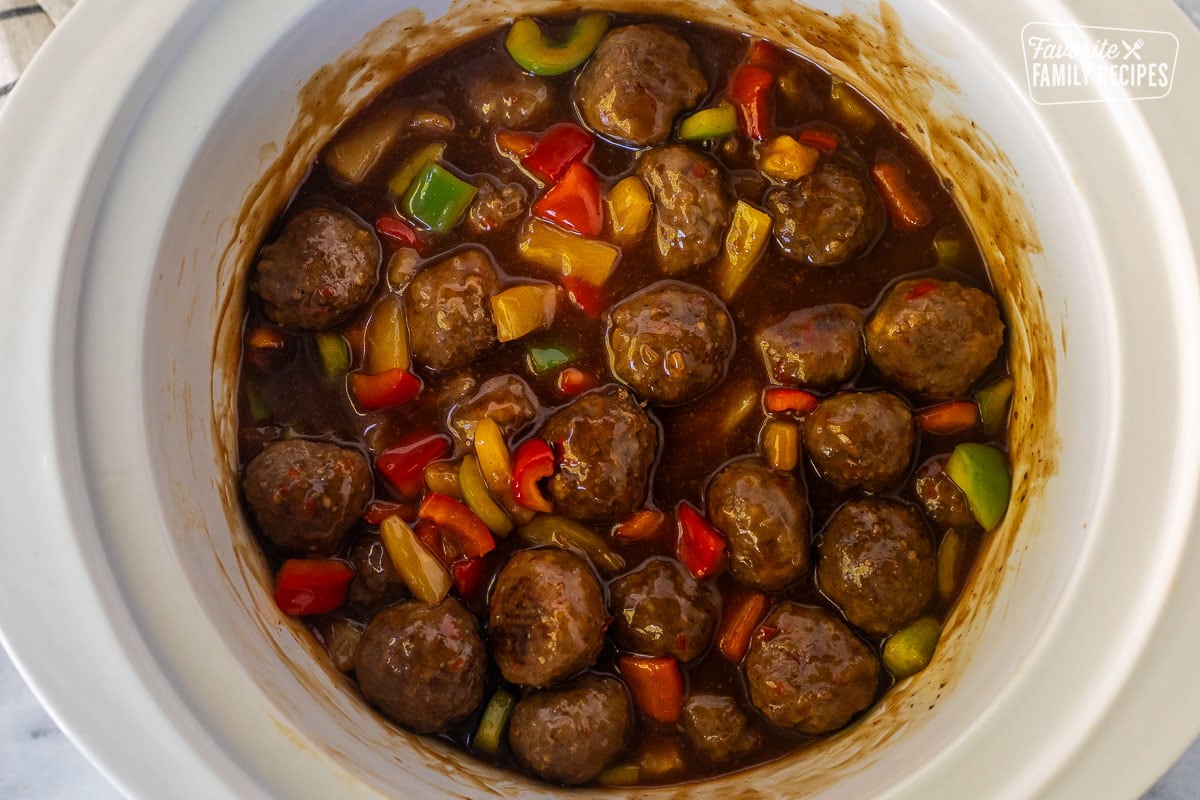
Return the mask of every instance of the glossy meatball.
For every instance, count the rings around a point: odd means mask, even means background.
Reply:
[[[709,261],[719,252],[730,217],[733,202],[728,186],[716,162],[706,155],[683,144],[676,144],[655,149],[641,156],[637,164],[637,174],[649,190],[654,206],[654,252],[660,267],[668,274],[679,273]]]
[[[490,257],[485,250],[473,247],[458,252],[422,270],[414,277],[405,290],[405,305],[412,354],[416,360],[436,370],[445,370],[468,364],[495,347],[498,341],[490,306],[490,296],[499,289],[499,279]]]
[[[474,711],[482,702],[487,668],[487,653],[475,617],[455,598],[448,598],[434,606],[412,600],[388,607],[372,619],[361,638],[356,657],[356,673],[363,696],[390,719],[419,733],[434,733]]]
[[[539,408],[538,401],[532,390],[523,378],[514,374],[505,374],[487,380],[468,398],[453,406],[448,415],[448,428],[461,445],[470,445],[473,439],[475,427],[482,418],[489,417],[497,423],[506,438],[516,435],[536,418]]]
[[[306,555],[331,555],[336,552],[347,532],[361,516],[372,493],[373,482],[371,470],[365,458],[357,451],[327,443],[291,439],[268,444],[246,467],[243,483],[246,498],[264,535],[287,553]]]
[[[657,557],[612,582],[610,589],[613,622],[611,630],[615,642],[622,649],[650,656],[672,656],[682,662],[691,661],[705,652],[711,640],[719,614],[719,597],[713,588],[699,583],[672,559]]]
[[[881,373],[902,387],[935,398],[961,397],[995,359],[1004,341],[1004,326],[995,300],[985,292],[950,281],[920,279],[899,282],[888,291],[867,324],[865,332],[868,356]]]
[[[915,508],[892,500],[873,498],[848,502],[840,507],[830,519],[821,536],[817,574],[820,588],[842,611],[848,621],[870,634],[890,634],[920,615],[936,592],[937,566],[931,534]]]
[[[952,529],[962,532],[972,531],[979,526],[971,512],[965,493],[945,474],[944,467],[948,456],[944,455],[931,458],[918,468],[914,477],[914,491],[930,520],[940,529],[944,531]]]
[[[603,648],[607,614],[601,587],[590,566],[578,556],[555,547],[517,551],[498,574],[489,603],[489,639],[495,660],[504,678],[512,683],[535,687],[545,687],[592,665]]]
[[[464,81],[467,106],[474,111],[484,125],[501,128],[524,129],[546,116],[554,106],[554,96],[549,82],[543,78],[526,73],[505,53],[499,53],[486,59],[485,63],[476,63]]]
[[[776,383],[788,386],[824,388],[841,384],[853,378],[862,367],[864,360],[862,333],[863,316],[857,307],[845,304],[831,304],[797,310],[781,321],[765,329],[759,337],[759,345],[769,377]]]
[[[409,591],[386,551],[381,538],[378,534],[366,534],[357,539],[347,555],[356,572],[348,590],[348,599],[351,604],[364,609],[373,610],[409,597]]]
[[[686,41],[660,26],[650,24],[620,27],[607,33],[577,79],[574,94],[576,106],[586,124],[597,132],[618,142],[640,147],[665,141],[670,137],[675,116],[695,104],[706,94],[708,86],[698,59]]]
[[[251,282],[251,289],[262,298],[266,316],[284,327],[303,330],[322,330],[348,319],[368,301],[377,282],[381,251],[378,240],[370,229],[349,214],[326,208],[311,208],[299,213],[288,222],[279,238],[262,249]]]
[[[626,390],[612,385],[587,393],[555,412],[547,421],[540,434],[559,454],[557,470],[549,482],[549,490],[557,511],[576,520],[588,522],[612,521],[627,515],[641,507],[647,495],[650,472],[656,455],[658,432],[656,426]]]
[[[624,747],[632,729],[632,712],[626,690],[616,678],[587,675],[559,688],[528,695],[515,705],[508,729],[508,740],[514,756],[521,765],[548,780],[569,785],[584,783],[596,777]]]
[[[752,637],[744,668],[751,702],[774,725],[808,735],[828,733],[842,727],[871,704],[877,690],[880,665],[874,653],[840,620],[822,608],[785,601],[777,606],[762,624],[772,635]]]
[[[708,760],[716,762],[727,762],[746,754],[757,747],[761,741],[761,735],[747,715],[733,698],[725,694],[702,694],[690,695],[685,703],[682,718],[683,730],[699,752]]]
[[[794,260],[820,266],[833,266],[843,264],[865,253],[881,235],[885,222],[882,201],[861,170],[839,160],[822,160],[815,170],[793,184],[773,189],[766,194],[765,203],[774,220],[774,237],[783,253]]]
[[[843,489],[858,487],[874,492],[884,491],[903,479],[911,461],[915,437],[911,411],[901,398],[888,392],[842,392],[825,399],[805,420],[804,443],[810,458],[821,476]]]
[[[806,575],[810,564],[808,506],[795,477],[791,474],[773,470],[760,458],[745,458],[731,462],[713,477],[706,491],[708,517],[727,539],[730,572],[742,583],[768,591],[778,591],[798,581]]]
[[[480,176],[476,178],[477,194],[467,213],[467,223],[476,234],[483,234],[498,230],[513,221],[523,216],[528,206],[528,192],[520,183],[503,183],[489,176]]]
[[[613,374],[648,402],[667,405],[681,404],[697,398],[715,386],[724,376],[735,346],[733,321],[722,302],[711,293],[690,284],[677,281],[662,281],[646,288],[620,302],[609,311],[607,336],[609,364]]]

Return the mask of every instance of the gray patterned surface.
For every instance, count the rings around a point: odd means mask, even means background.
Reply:
[[[0,649],[0,800],[118,800],[122,796],[79,752],[54,724],[22,681],[7,655]],[[11,11],[31,5],[20,0],[0,0],[0,32],[7,40],[8,48],[0,47],[0,88],[16,79],[41,40],[72,6],[76,0],[42,0],[42,12],[16,14]],[[1200,744],[1198,740],[1169,771],[1141,800],[1200,800]],[[1200,27],[1200,0],[1176,0],[1196,24]]]

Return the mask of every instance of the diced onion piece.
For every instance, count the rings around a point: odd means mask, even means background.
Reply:
[[[389,516],[381,522],[380,533],[386,552],[406,585],[416,598],[432,606],[442,601],[449,593],[452,583],[449,573],[437,558],[422,545],[411,528],[397,516]]]
[[[542,267],[556,271],[565,277],[577,277],[597,286],[603,285],[614,271],[620,256],[620,250],[613,245],[602,241],[580,237],[541,220],[530,218],[521,229],[517,244],[522,257]]]
[[[676,774],[682,771],[684,767],[684,758],[680,742],[674,739],[652,738],[644,744],[639,762],[643,776],[654,779]]]
[[[931,617],[924,617],[891,635],[885,643],[883,649],[883,661],[888,670],[897,678],[907,677],[925,668],[932,658],[941,632],[941,627],[937,620]]]
[[[751,386],[743,386],[725,407],[727,410],[721,422],[720,426],[724,435],[728,436],[735,432],[750,416],[752,412],[760,407],[760,397],[757,389]]]
[[[388,261],[387,272],[387,278],[389,286],[393,291],[402,291],[411,281],[416,274],[421,261],[421,255],[416,249],[409,247],[402,247],[395,252]]]
[[[370,374],[379,374],[392,369],[410,369],[410,359],[407,332],[401,299],[397,294],[388,293],[383,295],[376,303],[372,310],[365,334],[364,370]]]
[[[791,471],[796,467],[799,457],[799,429],[795,423],[779,420],[771,420],[764,426],[761,439],[761,446],[764,458],[772,469],[783,471]]]
[[[761,258],[769,241],[772,221],[770,215],[739,199],[735,207],[717,269],[717,292],[726,303],[732,300],[754,267]]]
[[[384,154],[393,144],[407,121],[406,116],[392,108],[371,118],[363,125],[339,133],[326,151],[324,157],[325,164],[337,180],[355,185],[362,182]]]
[[[549,328],[554,320],[558,290],[551,284],[528,284],[510,287],[491,296],[490,302],[499,342],[512,341],[533,332]]]
[[[606,214],[608,221],[610,238],[617,244],[628,245],[637,241],[647,229],[651,218],[652,204],[649,193],[641,179],[634,174],[621,180],[613,187],[605,198]]]
[[[880,116],[874,106],[855,90],[840,80],[834,80],[831,87],[830,96],[832,111],[848,127],[861,134],[869,132],[876,124]]]

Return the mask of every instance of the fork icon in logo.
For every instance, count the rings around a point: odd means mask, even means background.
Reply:
[[[1143,60],[1139,51],[1145,45],[1145,41],[1139,37],[1131,46],[1126,40],[1121,39],[1121,43],[1125,49],[1123,60],[1127,61],[1132,57],[1139,61]]]

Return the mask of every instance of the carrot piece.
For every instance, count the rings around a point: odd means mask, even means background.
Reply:
[[[504,130],[496,132],[494,139],[497,150],[506,157],[518,161],[528,155],[537,143],[537,138],[533,133]]]
[[[718,649],[726,659],[735,664],[740,663],[748,649],[752,635],[768,610],[769,600],[763,593],[754,591],[735,594],[726,605],[717,634]]]
[[[928,206],[915,192],[909,184],[904,167],[898,161],[888,160],[880,160],[873,166],[872,175],[876,186],[883,197],[893,224],[902,229],[915,229],[923,227],[931,222],[932,214]]]
[[[659,532],[666,520],[666,516],[663,512],[653,509],[643,509],[623,519],[614,525],[611,534],[616,540],[631,542],[647,540]]]
[[[819,398],[804,390],[779,387],[774,387],[764,390],[763,402],[768,412],[775,413],[788,411],[803,414],[810,412],[819,405]]]
[[[276,328],[269,326],[261,326],[253,329],[247,337],[247,343],[256,350],[282,350],[286,345],[287,341],[283,332]]]
[[[920,410],[915,415],[918,426],[925,432],[937,435],[946,435],[960,432],[979,425],[978,406],[972,401],[951,401]]]
[[[680,719],[683,703],[683,679],[677,662],[672,657],[650,657],[623,655],[618,660],[620,671],[630,689],[636,704],[643,714],[656,721],[666,724],[673,724]]]

